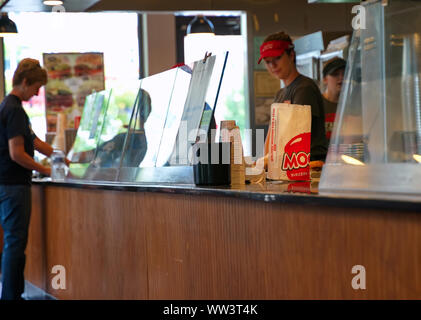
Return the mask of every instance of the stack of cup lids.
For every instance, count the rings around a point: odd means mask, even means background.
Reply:
[[[340,144],[339,147],[339,153],[342,154],[346,155],[361,161],[364,161],[364,155],[365,147],[364,143],[353,143],[351,144]]]

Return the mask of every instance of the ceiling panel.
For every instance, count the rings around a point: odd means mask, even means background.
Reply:
[[[169,12],[191,10],[244,10],[248,11],[275,10],[281,8],[286,8],[282,16],[290,16],[294,14],[293,8],[313,7],[321,5],[330,6],[341,6],[346,5],[346,1],[360,2],[357,0],[316,0],[319,1],[342,1],[335,3],[327,3],[311,4],[306,0],[117,0],[101,0],[90,8],[89,11],[149,11],[165,11]]]
[[[43,5],[43,0],[10,0],[2,7],[1,11],[12,12],[48,12],[52,11],[52,7]],[[85,11],[90,7],[99,2],[101,0],[63,0],[64,4],[63,5],[67,13],[68,12],[81,12]]]

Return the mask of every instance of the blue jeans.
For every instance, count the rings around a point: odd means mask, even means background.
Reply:
[[[31,208],[31,187],[24,185],[0,185],[0,221],[4,234],[4,243],[1,266],[2,268],[2,289],[1,300],[17,300],[21,298],[21,295],[24,291],[24,281],[25,251],[27,243]]]

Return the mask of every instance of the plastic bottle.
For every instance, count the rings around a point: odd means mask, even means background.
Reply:
[[[67,169],[68,169],[65,162],[65,157],[64,153],[60,150],[56,149],[52,152],[51,159],[52,166],[51,175],[52,181],[64,181],[67,174]]]

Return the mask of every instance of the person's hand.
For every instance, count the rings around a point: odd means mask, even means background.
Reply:
[[[51,167],[44,167],[44,168],[41,173],[46,176],[51,176]]]
[[[265,155],[265,156],[258,159],[253,163],[253,166],[256,167],[266,170],[267,170],[268,166],[268,154]]]

